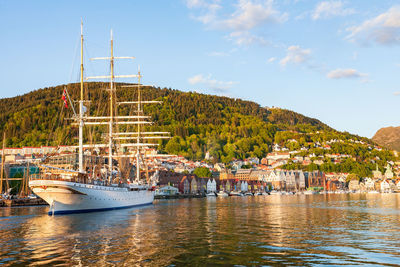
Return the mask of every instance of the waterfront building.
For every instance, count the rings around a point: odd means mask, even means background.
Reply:
[[[358,180],[351,180],[349,183],[348,187],[350,191],[359,191],[360,189],[360,184]]]
[[[207,184],[210,179],[208,178],[199,178],[197,179],[198,187],[198,191],[202,194],[208,193],[207,192]]]
[[[259,169],[257,170],[252,170],[251,174],[250,172],[249,180],[256,181],[266,181],[266,178],[269,173],[270,172],[265,170]]]
[[[299,191],[305,190],[306,186],[305,188],[305,178],[304,174],[302,170],[301,170],[297,172],[298,175],[296,177],[296,182],[298,187],[297,187]]]
[[[286,177],[286,188],[284,188],[288,191],[296,191],[296,179],[294,171],[288,171],[290,172],[286,172],[285,179]]]
[[[328,191],[332,191],[345,190],[346,188],[346,183],[339,180],[340,179],[334,178],[336,179],[327,180],[326,183],[326,190]]]
[[[390,181],[385,179],[386,180],[381,181],[380,186],[380,190],[383,194],[384,193],[390,192],[391,188],[390,183]]]
[[[232,191],[232,184],[228,179],[225,184],[225,191],[228,192]]]
[[[286,172],[284,170],[280,170],[278,173],[278,179],[277,183],[279,188],[282,190],[286,189]]]
[[[368,177],[364,179],[365,189],[367,191],[374,191],[376,190],[375,185],[375,181],[371,178]]]
[[[311,188],[309,187],[316,188],[320,188],[325,189],[326,187],[326,180],[324,172],[314,171],[312,172],[307,172],[305,182],[306,180],[306,188]]]
[[[243,181],[245,182],[242,182],[241,186],[240,191],[245,192],[249,191],[248,190],[249,183],[248,185],[247,181]]]
[[[197,194],[199,191],[199,186],[197,181],[195,177],[192,177],[190,184],[190,193],[193,194]]]
[[[179,191],[184,194],[189,194],[190,192],[190,183],[187,176],[184,176],[180,182],[179,187]]]
[[[285,180],[284,173],[283,171],[272,170],[267,178],[267,183],[268,183],[272,186],[274,190],[279,190],[283,189],[283,185]]]
[[[207,193],[216,192],[217,192],[217,184],[215,180],[216,179],[208,179],[207,184]]]

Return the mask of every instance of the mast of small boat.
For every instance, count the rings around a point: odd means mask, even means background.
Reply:
[[[0,194],[2,194],[3,188],[3,180],[4,164],[5,160],[4,156],[5,152],[4,154],[5,146],[5,130],[3,134],[3,138],[2,155],[1,169],[0,184]]]
[[[83,101],[84,103],[83,94],[84,87],[83,80],[83,70],[84,72],[83,63],[83,22],[81,19],[81,40],[80,38],[81,46],[81,54],[80,75],[80,91],[79,112],[79,172],[82,173],[84,172],[83,163],[83,112],[84,114],[83,107]]]

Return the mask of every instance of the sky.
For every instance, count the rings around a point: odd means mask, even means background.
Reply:
[[[336,129],[371,138],[380,127],[400,126],[400,1],[382,0],[331,0],[327,1],[297,0],[171,0],[57,1],[40,1],[0,0],[0,48],[2,52],[0,68],[0,98],[6,98],[24,94],[36,89],[79,81],[79,43],[81,18],[84,24],[85,54],[85,76],[106,74],[109,68],[105,62],[90,61],[91,57],[108,56],[111,28],[114,36],[114,56],[135,56],[135,60],[119,60],[116,64],[116,74],[135,74],[140,65],[144,84],[250,100],[266,107],[281,107],[318,119]]]

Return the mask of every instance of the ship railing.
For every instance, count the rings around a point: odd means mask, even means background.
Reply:
[[[108,186],[119,187],[124,188],[122,187],[127,187],[127,184],[120,183],[114,184],[109,184],[107,179],[101,179],[95,178],[97,179],[87,178],[73,177],[67,179],[61,176],[55,175],[47,175],[33,174],[28,178],[31,180],[48,180],[59,181],[77,183],[89,185],[104,186]]]

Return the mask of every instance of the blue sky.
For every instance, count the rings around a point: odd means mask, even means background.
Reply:
[[[85,44],[87,53],[85,58],[109,55],[109,30],[113,28],[116,55],[137,57],[134,62],[123,62],[116,68],[119,74],[135,73],[139,64],[144,76],[143,83],[181,90],[228,96],[254,101],[263,106],[286,108],[320,120],[336,129],[370,137],[382,126],[400,126],[400,2],[387,0],[318,1],[304,0],[241,0],[111,1],[37,1],[1,0],[0,5],[0,49],[3,53],[0,68],[0,97],[10,97],[23,94],[35,89],[79,81],[79,49],[80,19],[84,19]],[[86,76],[107,73],[107,65],[85,59]]]

